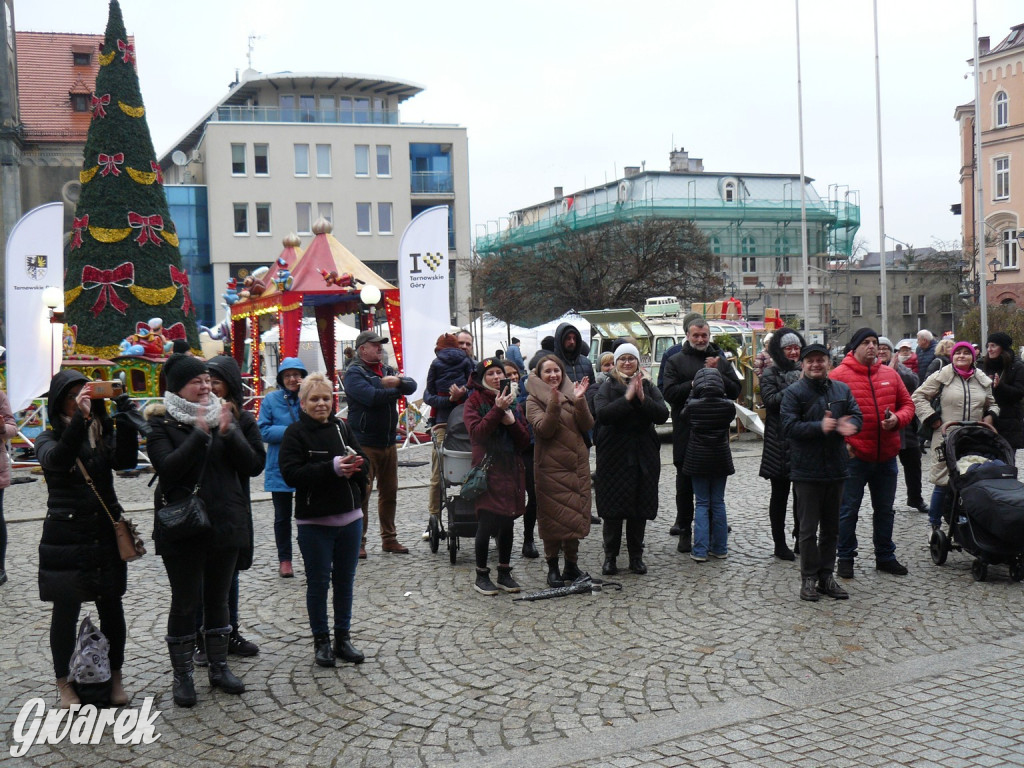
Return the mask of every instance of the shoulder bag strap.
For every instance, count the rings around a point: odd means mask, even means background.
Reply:
[[[77,465],[87,484],[95,495],[111,521],[112,525],[116,527],[117,523],[94,483],[80,458],[76,458]]]

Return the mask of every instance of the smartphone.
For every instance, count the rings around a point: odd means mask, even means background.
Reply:
[[[884,414],[885,419],[889,418],[893,415],[891,409],[887,408]]]
[[[354,456],[358,455],[357,451],[356,451],[352,448],[350,446],[346,446],[345,451],[346,449],[346,455],[353,456]]]
[[[122,394],[123,390],[123,384],[119,379],[112,380],[99,380],[91,382],[91,399],[95,400],[106,399],[112,399]]]
[[[511,390],[512,380],[510,379],[502,379],[499,383],[499,391],[501,395],[505,395],[509,394]]]

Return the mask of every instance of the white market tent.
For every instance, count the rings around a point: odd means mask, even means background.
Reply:
[[[489,314],[484,313],[484,327],[483,350],[486,355],[491,355],[498,349],[507,349],[509,336],[519,338],[521,342],[520,347],[524,358],[527,362],[540,347],[540,342],[545,336],[553,335],[558,325],[564,322],[570,323],[577,328],[585,341],[589,344],[591,329],[590,322],[572,312],[533,328],[526,328],[515,325],[508,325]]]
[[[299,356],[310,372],[320,372],[331,377],[332,374],[328,373],[320,349],[320,339],[317,331],[315,318],[303,318],[300,331]],[[261,340],[265,347],[267,379],[272,382],[276,374],[278,358],[279,326],[275,326],[261,335]],[[341,365],[343,347],[351,345],[358,335],[359,330],[343,322],[340,317],[335,317],[335,359]],[[245,343],[250,344],[251,340],[247,338]]]

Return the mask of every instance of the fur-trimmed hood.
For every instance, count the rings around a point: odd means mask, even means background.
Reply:
[[[774,365],[778,366],[780,370],[786,371],[790,371],[799,369],[800,365],[798,361],[792,361],[785,357],[781,343],[782,339],[788,334],[792,333],[798,337],[801,348],[807,345],[803,336],[793,328],[783,327],[773,332],[772,338],[771,338],[766,346],[766,350],[771,357]]]

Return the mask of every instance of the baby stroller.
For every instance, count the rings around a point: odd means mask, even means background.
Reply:
[[[469,435],[463,420],[463,405],[458,405],[449,415],[447,431],[442,444],[435,440],[434,449],[438,456],[441,477],[440,506],[447,523],[447,528],[439,515],[430,517],[428,536],[431,553],[437,553],[441,540],[447,540],[450,562],[456,564],[460,537],[475,538],[477,529],[477,520],[474,503],[460,498],[460,488],[467,474],[472,467],[472,452]]]
[[[943,442],[940,446],[948,469],[952,502],[944,511],[943,518],[948,525],[948,534],[940,528],[932,532],[929,544],[931,558],[936,565],[943,565],[951,548],[975,556],[971,570],[975,581],[985,581],[988,575],[988,566],[994,564],[1008,564],[1011,580],[1018,581],[1024,580],[1024,484],[1018,481],[1013,447],[987,424],[978,422],[950,422],[943,425]]]

